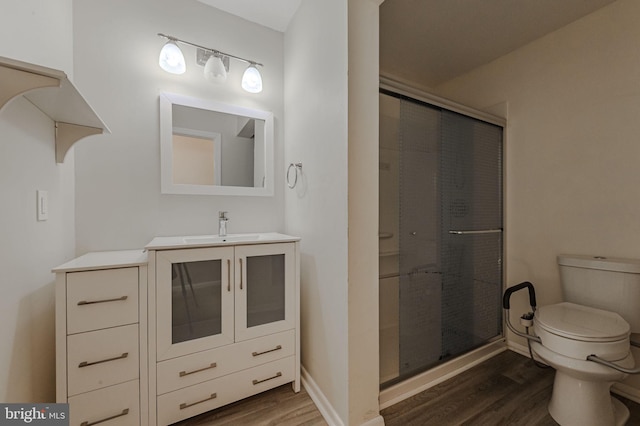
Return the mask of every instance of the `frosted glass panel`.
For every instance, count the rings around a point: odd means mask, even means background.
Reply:
[[[221,333],[221,260],[216,260],[176,263],[172,263],[172,344],[219,334]]]
[[[247,327],[252,327],[279,321],[285,320],[285,254],[252,256],[246,258],[247,283]]]
[[[399,286],[400,300],[399,319],[400,341],[400,374],[405,375],[438,362],[441,352],[441,320],[440,316],[441,288],[441,277],[439,270],[438,242],[439,238],[439,213],[438,158],[440,127],[440,110],[405,100],[400,101],[399,147],[400,151],[399,184]]]
[[[385,386],[414,375],[471,350],[502,334],[501,290],[502,286],[502,132],[501,127],[383,90],[380,96],[380,338],[381,381]]]
[[[449,111],[443,111],[440,164],[441,194],[442,316],[442,358],[446,359],[472,349],[501,334],[502,250],[502,149],[502,128],[497,126]]]

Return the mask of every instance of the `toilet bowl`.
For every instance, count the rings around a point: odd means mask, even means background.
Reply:
[[[640,370],[635,364],[630,348],[630,333],[640,333],[640,259],[607,258],[600,256],[570,255],[559,255],[557,259],[564,302],[540,307],[536,311],[536,300],[534,286],[528,281],[506,289],[503,300],[503,307],[507,311],[506,324],[516,335],[527,338],[533,355],[554,368],[556,372],[549,410],[552,417],[562,426],[623,426],[629,417],[629,411],[622,403],[609,395],[612,384],[627,377],[628,373],[639,374]],[[529,302],[534,312],[521,316],[521,323],[527,327],[526,334],[515,329],[509,320],[510,298],[512,293],[523,289],[529,289]],[[533,326],[533,336],[528,330]]]
[[[626,406],[609,394],[612,383],[625,379],[627,374],[597,363],[586,360],[588,356],[594,354],[605,360],[613,362],[625,368],[633,368],[635,363],[630,351],[630,325],[617,313],[566,302],[556,304],[540,307],[536,312],[534,320],[534,332],[540,339],[540,343],[531,341],[531,348],[538,358],[555,369],[556,373],[549,411],[554,420],[564,426],[578,425],[583,426],[623,426],[629,418],[629,412]]]

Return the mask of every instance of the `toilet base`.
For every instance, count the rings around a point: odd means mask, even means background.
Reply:
[[[588,381],[575,378],[557,369],[555,378],[551,400],[548,407],[549,412],[555,421],[564,426],[623,426],[629,418],[629,410],[623,403],[611,396],[610,387],[614,382]]]

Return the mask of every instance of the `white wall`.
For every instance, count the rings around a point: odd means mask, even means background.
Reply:
[[[2,201],[0,211],[0,268],[2,275],[0,282],[0,308],[2,323],[0,330],[0,402],[55,402],[54,289],[54,276],[49,270],[74,255],[74,167],[73,154],[68,154],[64,164],[55,164],[54,123],[21,96],[8,103],[0,112],[0,197]],[[0,18],[0,56],[12,58],[62,70],[70,76],[72,69],[72,1],[2,0]],[[48,190],[50,212],[48,222],[36,222],[36,193],[37,189]]]
[[[91,141],[76,146],[76,230],[78,255],[87,251],[142,247],[157,235],[217,234],[217,211],[229,211],[229,232],[283,231],[284,225],[283,200],[284,166],[282,162],[283,136],[283,34],[220,11],[193,0],[180,1],[162,0],[82,0],[74,3],[74,44],[75,82],[111,130],[113,134],[93,137]],[[158,94],[166,91],[271,111],[275,117],[275,182],[280,182],[273,197],[242,197],[160,195],[159,121]],[[239,85],[245,64],[232,59],[226,84],[210,83],[203,78],[203,68],[195,64],[195,48],[183,46],[188,71],[182,75],[168,74],[158,67],[158,54],[165,41],[156,33],[162,33],[263,63],[264,91],[256,96],[243,91]]]
[[[534,283],[540,305],[560,301],[561,295],[556,256],[562,253],[584,254],[634,258],[640,258],[640,197],[638,197],[640,146],[637,139],[640,132],[640,55],[638,51],[640,3],[634,0],[620,0],[588,16],[462,77],[437,87],[439,94],[479,108],[508,101],[506,161],[506,187],[507,285],[513,285],[526,279]],[[512,311],[519,316],[526,307],[523,293]]]
[[[349,334],[348,301],[348,176],[347,17],[347,2],[343,0],[303,0],[285,35],[285,160],[285,164],[302,162],[302,177],[295,188],[287,191],[285,199],[286,232],[301,237],[301,258],[302,364],[329,402],[341,422],[347,424],[349,416],[348,365]]]
[[[329,404],[330,420],[338,424],[352,425],[382,423],[378,405],[379,383],[378,340],[378,174],[378,106],[378,0],[334,0],[322,2],[304,0],[285,34],[285,140],[285,163],[303,162],[302,177],[295,189],[288,191],[285,196],[287,233],[302,236],[302,364]]]

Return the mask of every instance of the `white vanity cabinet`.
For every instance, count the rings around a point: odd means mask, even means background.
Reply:
[[[147,247],[149,251],[149,365],[150,423],[167,425],[219,407],[291,381],[296,392],[300,389],[299,313],[299,239],[281,234],[260,234],[253,236],[235,236],[224,239],[216,237],[197,239],[170,237],[155,238]]]
[[[141,250],[89,253],[55,268],[56,282],[56,402],[69,403],[70,426],[90,426],[108,421],[110,425],[146,425],[148,420],[147,391],[146,299],[147,293],[147,255]]]

